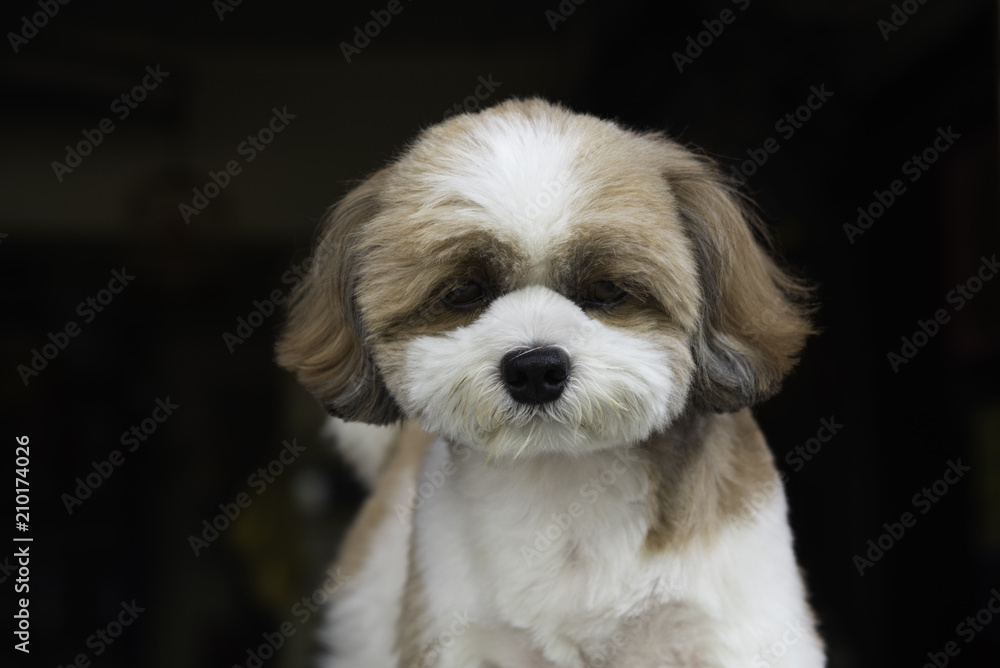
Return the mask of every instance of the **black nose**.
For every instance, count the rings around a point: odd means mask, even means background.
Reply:
[[[570,364],[569,356],[560,348],[549,346],[525,350],[513,350],[504,355],[500,363],[501,374],[510,394],[517,402],[527,404],[541,404],[553,401],[559,398],[567,382]]]

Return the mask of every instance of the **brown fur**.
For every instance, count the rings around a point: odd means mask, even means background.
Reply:
[[[696,399],[701,406],[714,410],[733,410],[754,404],[776,392],[782,379],[794,365],[808,335],[814,333],[808,318],[809,308],[804,305],[810,291],[799,281],[778,267],[753,235],[761,225],[712,163],[665,139],[659,139],[664,159],[664,175],[676,194],[680,212],[696,245],[704,297],[703,322],[696,346],[699,360]]]
[[[406,586],[403,593],[401,611],[397,626],[397,642],[396,646],[400,659],[398,664],[401,668],[420,667],[427,665],[428,655],[434,648],[421,641],[429,624],[426,600],[427,593],[422,574],[417,566],[417,561],[414,557],[415,541],[411,540],[410,545]]]
[[[346,419],[385,424],[397,420],[400,416],[398,408],[387,390],[368,349],[362,345],[366,333],[357,311],[352,271],[357,259],[356,246],[361,227],[378,211],[386,173],[383,169],[347,195],[327,216],[324,229],[305,280],[294,289],[289,302],[289,320],[277,346],[277,363],[296,373],[298,379],[330,413]]]
[[[652,526],[647,534],[644,548],[651,553],[666,549],[678,548],[695,539],[710,540],[719,534],[728,521],[736,516],[753,493],[767,486],[775,477],[773,458],[760,431],[747,409],[735,413],[720,415],[688,414],[675,427],[644,445],[650,452],[649,475],[654,492],[649,499]]]
[[[380,333],[379,338],[390,344],[417,336],[445,332],[475,320],[476,311],[458,311],[443,307],[440,300],[448,291],[468,279],[473,278],[502,291],[510,290],[513,277],[517,275],[520,258],[517,250],[483,231],[446,235],[430,230],[415,228],[405,232],[405,241],[393,244],[364,246],[365,263],[357,268],[360,275],[358,287],[359,300],[365,305],[363,316],[370,329]]]

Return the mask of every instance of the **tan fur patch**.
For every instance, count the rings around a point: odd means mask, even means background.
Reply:
[[[416,564],[413,553],[415,545],[411,539],[410,547],[408,575],[402,601],[402,610],[398,624],[396,650],[400,655],[399,666],[405,668],[426,666],[429,654],[434,648],[429,646],[423,640],[431,621],[428,617],[427,594],[423,576]]]
[[[479,230],[456,233],[447,227],[403,225],[395,232],[406,237],[394,243],[363,244],[361,248],[364,259],[358,270],[358,299],[362,305],[362,317],[367,328],[381,339],[393,344],[417,336],[444,332],[472,322],[478,314],[477,309],[460,310],[447,307],[439,301],[450,290],[468,279],[475,279],[494,292],[506,292],[517,273],[521,258],[516,248],[497,239],[487,232]],[[441,212],[441,217],[448,219],[448,212]]]
[[[700,406],[715,410],[733,410],[751,405],[773,394],[795,363],[806,337],[815,332],[808,319],[811,309],[806,305],[810,292],[804,284],[778,267],[755,237],[755,232],[763,236],[763,226],[711,161],[659,136],[651,136],[661,150],[663,175],[676,195],[678,210],[697,249],[704,299],[702,328],[695,346],[699,360],[696,400]]]
[[[571,236],[554,249],[553,284],[558,291],[574,301],[587,285],[600,280],[611,281],[626,290],[630,295],[620,308],[610,309],[606,320],[599,309],[594,311],[592,316],[610,323],[623,323],[637,311],[660,311],[660,322],[687,333],[692,332],[697,321],[700,296],[692,253],[683,234],[672,240],[657,227],[634,224],[623,230],[612,230],[606,225],[579,227]]]
[[[745,409],[736,413],[721,415],[688,415],[666,434],[651,439],[644,447],[650,451],[649,475],[653,492],[650,498],[651,527],[647,534],[644,549],[650,553],[668,549],[678,549],[694,539],[712,540],[736,517],[752,494],[774,483],[776,474],[771,453],[749,410]]]

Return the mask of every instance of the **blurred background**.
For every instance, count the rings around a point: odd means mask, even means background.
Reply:
[[[34,1],[6,3],[0,15],[6,43],[0,49],[0,270],[4,471],[14,476],[16,435],[30,437],[31,544],[31,654],[2,649],[19,666],[175,667],[312,666],[315,616],[302,601],[322,587],[339,540],[365,492],[319,436],[324,414],[272,359],[281,307],[326,208],[424,128],[451,114],[518,96],[538,95],[642,129],[660,129],[702,148],[747,183],[787,263],[817,285],[820,330],[780,394],[755,410],[786,479],[797,550],[829,648],[831,666],[993,666],[1000,655],[1000,594],[1000,283],[985,263],[998,254],[997,7],[977,0],[919,2],[712,0],[682,3],[562,1],[259,3],[231,1],[151,3]],[[8,602],[17,577],[10,543],[0,550],[0,585]],[[824,420],[842,425],[828,442],[814,441]],[[893,525],[908,511],[916,518],[900,537]]]

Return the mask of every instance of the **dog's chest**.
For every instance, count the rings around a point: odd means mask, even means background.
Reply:
[[[448,484],[459,527],[457,549],[480,581],[476,587],[505,623],[535,625],[541,620],[563,620],[574,626],[608,615],[623,616],[643,605],[661,584],[640,554],[649,524],[649,483],[643,456],[635,452],[618,450],[576,457],[546,457],[515,465],[497,465],[474,461],[463,463]]]

